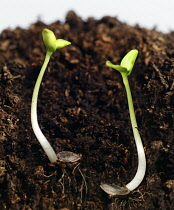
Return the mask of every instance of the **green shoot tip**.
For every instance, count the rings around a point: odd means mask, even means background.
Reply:
[[[49,52],[51,54],[55,52],[56,50],[62,48],[71,44],[70,42],[63,39],[56,39],[55,35],[54,34],[51,30],[47,29],[45,29],[42,31],[42,35],[43,39],[47,52]]]
[[[122,60],[120,65],[116,65],[110,62],[111,61],[106,61],[106,64],[107,66],[112,68],[118,71],[122,74],[126,75],[130,75],[132,71],[134,64],[138,54],[138,50],[134,49],[135,50],[132,50],[126,54]]]

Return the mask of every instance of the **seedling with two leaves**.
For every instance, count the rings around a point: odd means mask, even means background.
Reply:
[[[107,66],[112,68],[120,72],[122,77],[123,82],[126,91],[129,110],[131,123],[134,137],[136,145],[138,156],[138,168],[136,173],[134,177],[131,182],[130,182],[124,187],[117,186],[113,184],[102,183],[100,187],[105,191],[105,192],[111,196],[124,195],[128,194],[139,186],[143,179],[145,175],[146,167],[146,159],[144,150],[141,138],[138,129],[133,103],[131,92],[128,79],[128,75],[130,75],[132,71],[134,64],[138,54],[138,50],[134,49],[135,50],[132,50],[128,53],[125,56],[122,60],[120,65],[115,65],[108,61],[106,63]]]
[[[55,163],[58,161],[65,163],[72,163],[76,162],[80,160],[81,156],[69,151],[62,151],[57,154],[55,152],[51,145],[42,132],[39,126],[37,116],[37,105],[38,95],[43,76],[44,74],[52,54],[58,49],[60,49],[71,44],[70,42],[62,39],[57,39],[52,31],[48,29],[44,29],[42,33],[43,39],[46,49],[46,54],[44,62],[36,82],[33,93],[32,97],[31,110],[31,122],[33,130],[38,140],[49,159],[51,163]]]

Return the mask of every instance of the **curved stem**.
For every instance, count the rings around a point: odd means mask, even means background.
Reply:
[[[132,127],[135,141],[137,149],[138,157],[138,168],[136,173],[132,181],[127,184],[126,187],[131,191],[138,187],[139,185],[142,181],[144,177],[146,169],[146,159],[144,150],[141,138],[139,133],[136,119],[134,109],[131,92],[129,84],[127,75],[121,74],[123,79],[123,82],[125,86],[127,97],[129,110]]]
[[[37,105],[38,95],[40,87],[41,82],[45,71],[49,61],[52,54],[52,53],[47,52],[46,55],[43,66],[42,67],[36,82],[33,93],[32,97],[31,108],[31,122],[33,130],[35,134],[43,149],[47,155],[51,163],[52,162],[56,162],[57,160],[58,159],[56,154],[52,147],[42,132],[39,126],[37,116]]]

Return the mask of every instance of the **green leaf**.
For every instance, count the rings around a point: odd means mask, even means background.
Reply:
[[[127,73],[127,68],[123,67],[119,65],[116,65],[110,62],[111,61],[106,61],[106,64],[107,66],[112,68],[120,72],[121,73]]]
[[[127,75],[130,75],[132,71],[134,64],[138,54],[138,50],[134,49],[135,50],[132,50],[126,54],[122,60],[120,65],[125,68],[127,69]]]
[[[56,51],[56,38],[54,34],[51,30],[47,29],[44,29],[42,32],[43,39],[47,52],[48,50],[51,54],[52,53]]]
[[[71,44],[72,43],[68,41],[63,39],[57,39],[56,42],[56,49],[58,49],[62,48]]]

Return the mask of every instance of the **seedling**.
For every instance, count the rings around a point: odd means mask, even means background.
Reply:
[[[108,61],[106,63],[107,66],[112,68],[120,72],[122,77],[123,81],[126,91],[128,104],[130,116],[131,123],[134,137],[136,145],[138,156],[138,168],[133,180],[126,185],[125,188],[123,187],[116,186],[112,184],[101,184],[100,187],[107,193],[111,196],[120,195],[124,195],[128,194],[139,186],[143,179],[145,175],[146,167],[146,159],[144,150],[141,138],[139,133],[136,119],[134,109],[131,92],[128,80],[128,75],[130,75],[132,71],[136,58],[138,54],[138,50],[134,49],[135,50],[132,50],[128,53],[125,56],[122,60],[120,65],[115,65]]]
[[[37,138],[50,161],[50,162],[55,163],[55,162],[60,159],[63,163],[63,160],[66,160],[66,162],[71,162],[79,160],[80,158],[81,157],[76,154],[68,151],[58,152],[58,157],[50,144],[42,132],[39,126],[37,116],[37,105],[38,95],[40,87],[41,82],[47,66],[49,62],[51,55],[58,49],[62,48],[71,44],[70,42],[62,39],[56,39],[56,38],[53,32],[45,28],[42,32],[43,39],[46,49],[46,54],[44,62],[36,82],[33,93],[32,97],[31,108],[31,122],[33,130]]]

